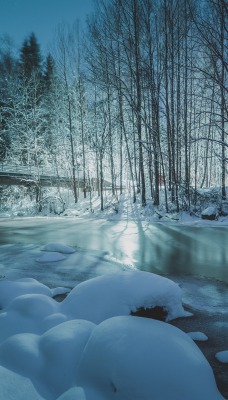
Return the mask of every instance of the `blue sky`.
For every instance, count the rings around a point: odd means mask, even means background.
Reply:
[[[94,2],[93,0],[0,0],[0,36],[7,34],[12,37],[17,47],[20,47],[24,39],[33,31],[36,35],[39,43],[40,43],[42,52],[46,53],[50,44],[53,39],[55,30],[59,23],[64,22],[71,24],[78,19],[83,23],[86,19],[86,15],[92,11]]]

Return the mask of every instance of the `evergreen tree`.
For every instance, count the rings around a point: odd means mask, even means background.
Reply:
[[[51,54],[49,53],[47,57],[45,62],[44,79],[45,86],[47,90],[51,90],[55,76],[55,62]]]
[[[31,33],[28,39],[25,39],[21,49],[20,52],[20,61],[21,71],[24,78],[30,79],[31,77],[34,72],[38,74],[39,75],[41,75],[41,58],[40,47],[38,43],[37,39],[34,33]]]

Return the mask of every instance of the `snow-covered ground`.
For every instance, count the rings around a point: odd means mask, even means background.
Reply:
[[[157,208],[153,206],[153,201],[148,197],[146,207],[141,208],[141,202],[140,195],[138,195],[136,203],[132,204],[132,197],[130,193],[126,193],[118,196],[112,196],[109,190],[104,196],[104,210],[100,211],[100,198],[95,192],[90,199],[88,193],[86,200],[80,192],[78,204],[75,204],[71,193],[66,190],[62,192],[61,199],[54,189],[47,198],[47,202],[43,204],[43,210],[37,213],[35,202],[28,197],[22,198],[19,202],[13,198],[9,199],[6,209],[0,209],[0,217],[9,218],[33,216],[60,216],[72,218],[78,217],[103,219],[108,220],[123,220],[144,221],[151,223],[161,222],[164,223],[173,223],[191,225],[228,226],[228,216],[217,216],[216,220],[212,221],[201,218],[201,211],[205,210],[209,203],[210,208],[216,209],[216,205],[208,200],[200,211],[191,213],[184,211],[176,212],[172,204],[170,204],[170,213],[166,213],[163,199],[161,202],[161,206]],[[62,203],[64,202],[67,208],[62,213]],[[161,193],[162,199],[165,195]],[[56,213],[52,212],[56,208]]]
[[[185,304],[193,310],[222,315],[227,314],[228,298],[221,295],[224,288],[221,282],[221,290],[216,290],[210,281],[193,278],[184,279],[175,277],[171,280],[151,273],[137,271],[133,265],[114,259],[104,251],[87,251],[57,243],[47,243],[45,247],[34,244],[21,245],[13,244],[1,245],[0,284],[0,400],[148,400],[152,398],[159,400],[218,400],[224,398],[217,389],[212,369],[203,354],[194,342],[208,339],[203,331],[190,331],[185,333],[167,322],[176,318],[189,319],[191,314],[185,310]],[[93,198],[93,213],[88,200],[70,208],[63,213],[64,218],[100,218],[117,221],[122,219],[127,220],[170,223],[218,226],[228,226],[228,218],[220,217],[218,221],[207,221],[192,217],[185,213],[160,216],[151,212],[151,205],[142,210],[139,200],[134,206],[126,197],[118,203],[109,195],[104,212],[99,211],[100,204],[98,198]],[[165,322],[131,316],[129,314],[141,307],[149,307],[162,306],[167,314]],[[214,355],[220,363],[227,363],[227,345]],[[63,293],[68,296],[61,302],[57,302],[52,297]],[[8,217],[17,216],[18,210],[8,213]]]

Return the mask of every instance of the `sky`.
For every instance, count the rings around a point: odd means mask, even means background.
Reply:
[[[42,53],[46,53],[52,42],[56,28],[60,23],[64,22],[71,25],[78,19],[82,24],[86,21],[86,16],[93,10],[94,0],[0,0],[0,37],[6,34],[13,38],[16,48],[21,47],[24,40],[32,31],[36,35],[41,48]]]

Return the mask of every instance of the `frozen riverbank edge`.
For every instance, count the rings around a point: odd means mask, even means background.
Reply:
[[[40,213],[36,209],[36,205],[29,200],[24,199],[18,202],[12,201],[12,205],[8,204],[6,210],[0,209],[0,219],[5,218],[10,219],[31,217],[42,218],[68,218],[99,219],[111,221],[139,221],[153,224],[156,223],[167,223],[180,225],[228,227],[228,216],[217,215],[215,220],[208,220],[201,217],[202,211],[209,207],[219,209],[218,205],[212,202],[208,202],[196,212],[181,211],[177,213],[174,208],[170,204],[170,211],[167,213],[163,204],[157,207],[154,206],[152,199],[147,199],[147,205],[142,208],[140,195],[137,195],[136,202],[132,204],[132,199],[129,193],[121,194],[123,195],[114,196],[109,193],[104,196],[104,208],[101,212],[100,205],[100,196],[96,195],[92,196],[91,201],[88,195],[86,199],[80,194],[77,204],[71,199],[63,197],[62,201],[67,205],[64,210],[58,210],[58,206],[54,211],[54,204],[47,204]],[[58,198],[56,195],[50,198],[58,203]]]

